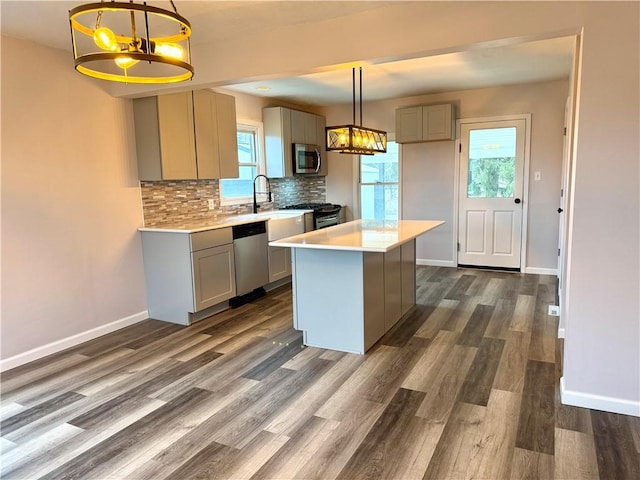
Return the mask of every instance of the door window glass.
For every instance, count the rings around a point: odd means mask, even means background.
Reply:
[[[516,154],[516,128],[511,126],[506,128],[478,129],[470,131],[469,148],[468,185],[467,194],[469,198],[496,198],[503,197],[510,198],[514,197]]]

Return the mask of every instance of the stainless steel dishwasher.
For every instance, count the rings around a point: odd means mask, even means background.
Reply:
[[[231,302],[232,306],[238,306],[264,294],[263,286],[269,282],[268,257],[268,244],[265,221],[261,221],[232,227],[235,263],[236,293],[237,297]]]

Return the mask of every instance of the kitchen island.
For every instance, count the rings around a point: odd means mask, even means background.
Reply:
[[[292,248],[292,277],[294,328],[302,330],[305,345],[363,354],[403,317],[415,305],[416,275],[415,238],[443,224],[443,221],[426,221],[408,220],[392,221],[359,220],[270,242],[271,246]]]

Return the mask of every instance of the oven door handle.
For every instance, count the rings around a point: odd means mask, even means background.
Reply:
[[[315,223],[316,229],[320,229],[335,225],[337,225],[339,220],[338,214],[332,213],[331,214],[327,214],[319,216],[315,218]]]

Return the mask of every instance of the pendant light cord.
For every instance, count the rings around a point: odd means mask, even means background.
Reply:
[[[355,126],[356,122],[356,115],[355,94],[355,68],[352,68],[352,99],[353,119],[353,123]]]
[[[359,67],[359,84],[360,82],[359,89],[359,93],[360,99],[359,97],[360,113],[360,122],[359,126],[362,127],[363,118],[362,117],[362,67]]]
[[[357,125],[362,127],[363,116],[362,113],[362,67],[359,67],[359,109],[360,121],[358,125],[356,122],[356,93],[355,66],[352,70],[352,99],[353,121],[353,125]]]

